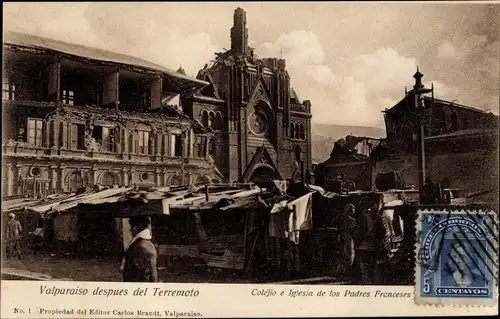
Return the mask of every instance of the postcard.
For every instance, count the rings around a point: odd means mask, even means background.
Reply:
[[[2,193],[1,318],[112,318],[339,317],[498,315],[499,216],[498,209],[500,46],[500,6],[495,2],[232,2],[82,3],[8,2],[4,4],[2,130]]]

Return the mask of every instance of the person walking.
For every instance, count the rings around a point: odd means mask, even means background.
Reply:
[[[18,259],[22,259],[20,245],[20,241],[21,233],[23,229],[20,222],[15,219],[15,213],[8,213],[8,220],[6,224],[6,228],[5,239],[7,247],[6,254],[7,252],[7,259],[10,259],[13,255],[17,255]]]
[[[125,250],[124,257],[120,268],[122,272],[124,282],[158,282],[157,259],[157,251],[155,246],[152,241],[152,236],[149,228],[150,224],[150,219],[146,216],[134,216],[129,219],[130,229],[133,237]]]

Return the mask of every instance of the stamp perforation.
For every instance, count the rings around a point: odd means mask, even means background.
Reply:
[[[418,206],[415,221],[415,272],[415,302],[420,306],[432,306],[477,307],[492,306],[498,303],[498,214],[490,208],[480,205],[458,206],[443,206],[438,205],[434,206]],[[452,278],[458,286],[442,287],[435,288],[435,295],[431,295],[428,280],[429,273],[438,278],[439,284],[447,276]],[[431,261],[432,246],[441,231],[443,232],[440,238],[438,252]],[[482,279],[488,288],[468,287],[473,283],[477,284]],[[445,239],[449,247],[453,241],[452,250],[443,256]],[[458,296],[439,296],[439,292],[457,292]],[[480,272],[482,263],[489,273]],[[423,224],[431,222],[434,226],[429,229]],[[447,215],[446,220],[437,222],[442,215]],[[471,246],[474,254],[469,253],[467,245]],[[431,262],[431,266],[426,265],[425,257]],[[424,287],[422,287],[422,276],[424,276]],[[474,229],[479,235],[467,228]],[[452,235],[447,235],[450,228]],[[478,271],[483,277],[477,276]],[[467,273],[472,274],[471,280]],[[464,293],[470,296],[463,297]],[[445,264],[443,260],[450,262]],[[453,266],[455,270],[451,272]]]

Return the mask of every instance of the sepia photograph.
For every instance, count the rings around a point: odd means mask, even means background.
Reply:
[[[50,282],[182,283],[197,284],[264,284],[305,286],[416,286],[415,299],[441,304],[443,299],[497,300],[498,248],[500,33],[500,8],[497,2],[417,2],[218,2],[96,3],[6,2],[3,6],[2,189],[2,281],[28,281],[47,282],[40,294],[52,294]]]

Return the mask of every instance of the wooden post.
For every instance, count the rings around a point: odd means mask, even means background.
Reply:
[[[209,193],[209,185],[205,185],[205,196],[207,203],[209,200],[209,196],[210,198]]]

